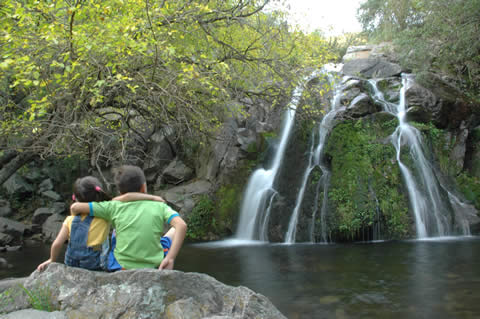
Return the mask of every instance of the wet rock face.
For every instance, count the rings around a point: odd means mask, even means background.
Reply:
[[[131,270],[112,273],[95,272],[54,263],[41,273],[37,271],[25,279],[24,286],[30,290],[34,290],[38,287],[49,287],[53,306],[59,310],[68,314],[68,318],[167,318],[171,319],[190,318],[253,318],[278,319],[285,318],[265,296],[256,293],[245,287],[234,287],[228,286],[207,275],[196,273],[185,273],[178,271],[160,271],[152,269]],[[23,300],[18,300],[11,310],[18,310],[28,308]]]

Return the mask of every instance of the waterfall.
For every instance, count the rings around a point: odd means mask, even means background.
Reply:
[[[402,83],[398,103],[388,102],[377,86],[377,79],[367,80],[374,93],[373,100],[382,106],[384,111],[396,115],[399,124],[389,138],[396,151],[395,158],[401,172],[415,221],[417,237],[421,238],[450,235],[454,232],[463,235],[470,235],[469,223],[466,217],[473,214],[470,205],[465,204],[448,189],[433,165],[426,156],[421,132],[406,121],[406,102],[405,93],[413,81],[410,75],[402,75]],[[328,188],[330,183],[331,173],[323,157],[324,148],[334,123],[337,113],[345,109],[340,102],[343,92],[353,85],[354,81],[348,81],[350,77],[344,77],[340,83],[328,75],[334,89],[333,98],[325,108],[326,113],[321,121],[313,130],[308,151],[308,160],[307,165],[301,177],[300,186],[284,237],[284,242],[290,244],[296,242],[297,228],[302,210],[302,204],[309,185],[314,170],[320,171],[321,175],[313,190],[314,200],[308,229],[308,233],[311,243],[318,237],[323,242],[328,242],[327,222],[328,204]],[[270,167],[255,170],[248,182],[241,207],[240,218],[235,237],[238,239],[268,241],[268,227],[272,203],[279,193],[273,187],[283,160],[294,122],[297,106],[304,89],[304,83],[318,75],[314,74],[307,78],[295,89],[290,103],[287,108],[279,138],[279,142]],[[373,238],[377,240],[381,239],[381,211],[379,207],[379,200],[375,196],[377,221],[373,227]],[[349,105],[355,105],[356,101],[362,99],[366,95],[358,95]],[[320,196],[324,197],[320,199],[322,204],[318,205]],[[316,229],[321,233],[315,234]]]
[[[406,122],[406,108],[405,93],[412,81],[411,75],[402,75],[402,87],[400,93],[400,99],[398,104],[387,102],[381,92],[378,88],[375,80],[370,80],[369,82],[374,90],[374,99],[383,106],[385,111],[389,112],[397,116],[399,125],[391,136],[391,141],[396,150],[396,158],[405,182],[408,192],[411,207],[414,213],[417,235],[417,237],[422,238],[436,236],[445,236],[452,233],[451,222],[449,218],[452,202],[454,197],[445,198],[445,193],[446,187],[441,184],[436,175],[435,169],[424,155],[422,137],[420,132],[415,128]],[[411,167],[408,167],[402,160],[402,153],[404,146],[408,152],[411,162]],[[463,234],[468,234],[469,230],[465,230],[466,220],[457,221],[463,225]]]
[[[308,77],[294,90],[292,98],[286,112],[281,132],[279,144],[275,153],[271,167],[267,169],[262,168],[255,170],[248,182],[241,207],[240,214],[240,218],[235,237],[238,239],[268,241],[267,229],[271,203],[276,192],[272,187],[282,162],[289,137],[293,126],[296,110],[298,104],[304,89],[304,83],[317,75],[314,73]]]
[[[330,171],[322,161],[323,150],[325,145],[328,134],[332,128],[333,120],[340,109],[340,98],[343,92],[343,87],[336,85],[333,77],[329,73],[329,77],[332,87],[334,87],[334,94],[331,103],[327,108],[326,113],[317,129],[319,131],[312,134],[312,143],[310,147],[309,158],[309,162],[302,177],[301,186],[289,224],[288,229],[285,235],[285,243],[294,243],[295,240],[299,214],[310,174],[315,167],[319,167],[322,173],[322,175],[317,186],[316,191],[315,206],[312,216],[312,220],[310,230],[310,241],[314,241],[314,227],[316,215],[318,208],[318,197],[321,189],[325,190],[320,214],[322,236],[322,241],[327,242],[326,227],[326,219],[325,219],[327,207],[327,189],[330,177]],[[316,134],[319,136],[317,146],[313,146]],[[342,81],[344,82],[349,78],[346,78]]]

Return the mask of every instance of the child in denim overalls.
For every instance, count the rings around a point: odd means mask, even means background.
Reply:
[[[69,239],[64,261],[67,266],[77,267],[92,270],[106,270],[107,266],[109,247],[109,243],[108,236],[110,228],[109,223],[103,219],[92,217],[87,215],[67,216],[61,228],[61,229],[51,247],[51,254],[49,259],[41,264],[36,268],[42,272],[51,262],[55,262],[60,253],[64,243]],[[77,179],[74,185],[72,199],[76,202],[95,202],[108,201],[112,198],[103,191],[101,183],[97,178],[90,176]],[[121,199],[124,201],[137,200],[148,200],[151,198],[140,194],[128,194]]]
[[[65,255],[65,264],[69,266],[83,268],[93,270],[101,270],[105,268],[109,248],[108,239],[108,235],[110,228],[109,224],[101,219],[83,215],[68,216],[63,223],[59,233],[52,244],[50,251],[50,258],[36,268],[41,271],[45,269],[47,265],[56,260],[64,243],[69,240],[68,246]],[[112,199],[105,193],[99,180],[92,176],[88,176],[77,179],[73,185],[73,192],[72,199],[77,202],[88,202],[93,201],[98,202]]]

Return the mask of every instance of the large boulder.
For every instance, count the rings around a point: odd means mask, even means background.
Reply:
[[[18,174],[14,173],[3,185],[3,186],[8,193],[14,195],[12,194],[19,195],[28,194],[33,192],[34,188],[31,184],[26,181],[23,177]]]
[[[379,58],[368,58],[364,59],[358,59],[347,61],[344,65],[342,71],[343,75],[358,76],[368,78],[385,78],[393,76],[398,75],[402,72],[402,68],[397,64],[391,63]]]
[[[157,177],[157,174],[163,170],[175,157],[175,151],[172,144],[168,138],[174,133],[168,129],[158,131],[151,135],[148,141],[148,148],[146,153],[146,157],[144,161],[143,168],[147,179],[147,183],[154,183]]]
[[[421,76],[418,81],[408,88],[405,94],[408,106],[419,108],[418,112],[422,112],[426,113],[428,117],[423,122],[432,120],[438,128],[447,128],[450,130],[459,128],[463,121],[469,123],[474,115],[474,110],[479,106],[475,106],[474,102],[463,94],[460,89],[455,86],[450,82],[438,75],[433,73],[426,73]]]
[[[47,207],[40,207],[35,210],[32,219],[32,223],[35,224],[42,224],[54,213],[53,210]]]
[[[362,93],[355,97],[347,108],[345,116],[348,116],[354,118],[364,117],[365,116],[381,111],[381,106],[375,103],[367,94]]]
[[[193,208],[195,204],[195,198],[200,195],[207,194],[211,189],[212,185],[209,181],[203,180],[198,180],[191,183],[171,188],[165,191],[159,192],[159,195],[163,197],[167,202],[170,205],[174,208],[179,212],[187,215]]]
[[[47,287],[51,298],[51,303],[56,309],[66,313],[68,318],[165,318],[169,319],[192,318],[251,318],[278,319],[285,318],[265,296],[256,293],[245,287],[236,287],[228,286],[207,275],[198,273],[187,273],[171,270],[160,271],[153,269],[130,270],[113,273],[95,272],[78,268],[73,268],[57,263],[51,263],[45,272],[36,271],[25,279],[24,285],[28,290],[33,291]],[[17,310],[26,309],[24,300],[15,300],[18,306],[10,307]]]
[[[183,182],[190,180],[194,175],[194,171],[179,159],[175,158],[164,170],[161,177],[161,180],[169,184],[174,184],[176,185]],[[159,183],[157,180],[157,184]]]
[[[347,48],[346,53],[343,57],[342,62],[346,63],[345,62],[358,59],[365,59],[370,57],[371,51],[373,47],[370,45],[362,45],[360,46],[352,46]]]
[[[0,232],[6,234],[10,235],[15,238],[21,239],[23,236],[25,230],[25,226],[23,223],[12,220],[6,218],[0,217]]]
[[[59,214],[52,214],[52,215],[48,217],[42,226],[42,232],[44,236],[46,242],[48,242],[53,241],[56,237],[61,228],[63,222],[65,218],[63,215]]]

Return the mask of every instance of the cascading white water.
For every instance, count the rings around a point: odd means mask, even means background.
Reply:
[[[322,176],[317,187],[316,197],[318,197],[320,186],[324,191],[324,195],[323,204],[321,208],[321,218],[322,240],[326,242],[326,224],[325,220],[326,208],[326,190],[329,180],[330,172],[326,166],[322,162],[322,154],[328,134],[332,128],[333,120],[340,109],[340,98],[343,92],[343,87],[336,85],[333,75],[327,75],[331,81],[331,86],[335,88],[333,97],[329,106],[327,106],[326,113],[321,122],[318,128],[318,143],[314,149],[313,144],[315,139],[312,137],[312,143],[310,147],[309,158],[309,163],[305,170],[301,183],[301,187],[297,197],[295,206],[289,222],[289,226],[285,236],[285,243],[295,243],[297,225],[300,210],[303,200],[308,180],[311,173],[315,167],[319,167],[322,173]],[[318,207],[315,207],[312,217],[312,225],[310,231],[310,238],[313,242],[314,230],[314,224]],[[319,202],[316,198],[315,203]],[[345,82],[347,78],[342,81]],[[315,138],[315,131],[313,135]]]
[[[296,109],[304,89],[304,83],[301,83],[294,91],[292,98],[285,115],[283,126],[278,147],[274,156],[272,166],[268,169],[257,169],[250,178],[244,195],[240,213],[240,218],[235,237],[238,239],[253,240],[260,240],[264,241],[268,240],[267,231],[268,221],[272,197],[276,192],[272,187],[281,164],[294,121]],[[317,75],[313,74],[304,80],[305,82]]]
[[[398,104],[387,102],[381,92],[378,88],[374,79],[369,81],[373,88],[375,93],[374,99],[384,106],[384,110],[397,116],[399,121],[399,125],[391,136],[391,140],[396,150],[396,158],[401,171],[403,175],[408,192],[411,206],[414,213],[416,225],[417,237],[421,238],[435,236],[445,236],[451,234],[451,223],[448,218],[449,212],[449,208],[445,206],[445,201],[441,194],[441,188],[446,189],[440,183],[436,176],[434,168],[425,156],[422,147],[422,137],[420,132],[415,128],[406,122],[406,106],[405,93],[411,83],[412,79],[409,75],[402,75],[402,87],[400,93],[400,99]],[[401,160],[402,148],[407,146],[412,164],[410,168]],[[456,221],[465,224],[465,221],[460,221]]]

